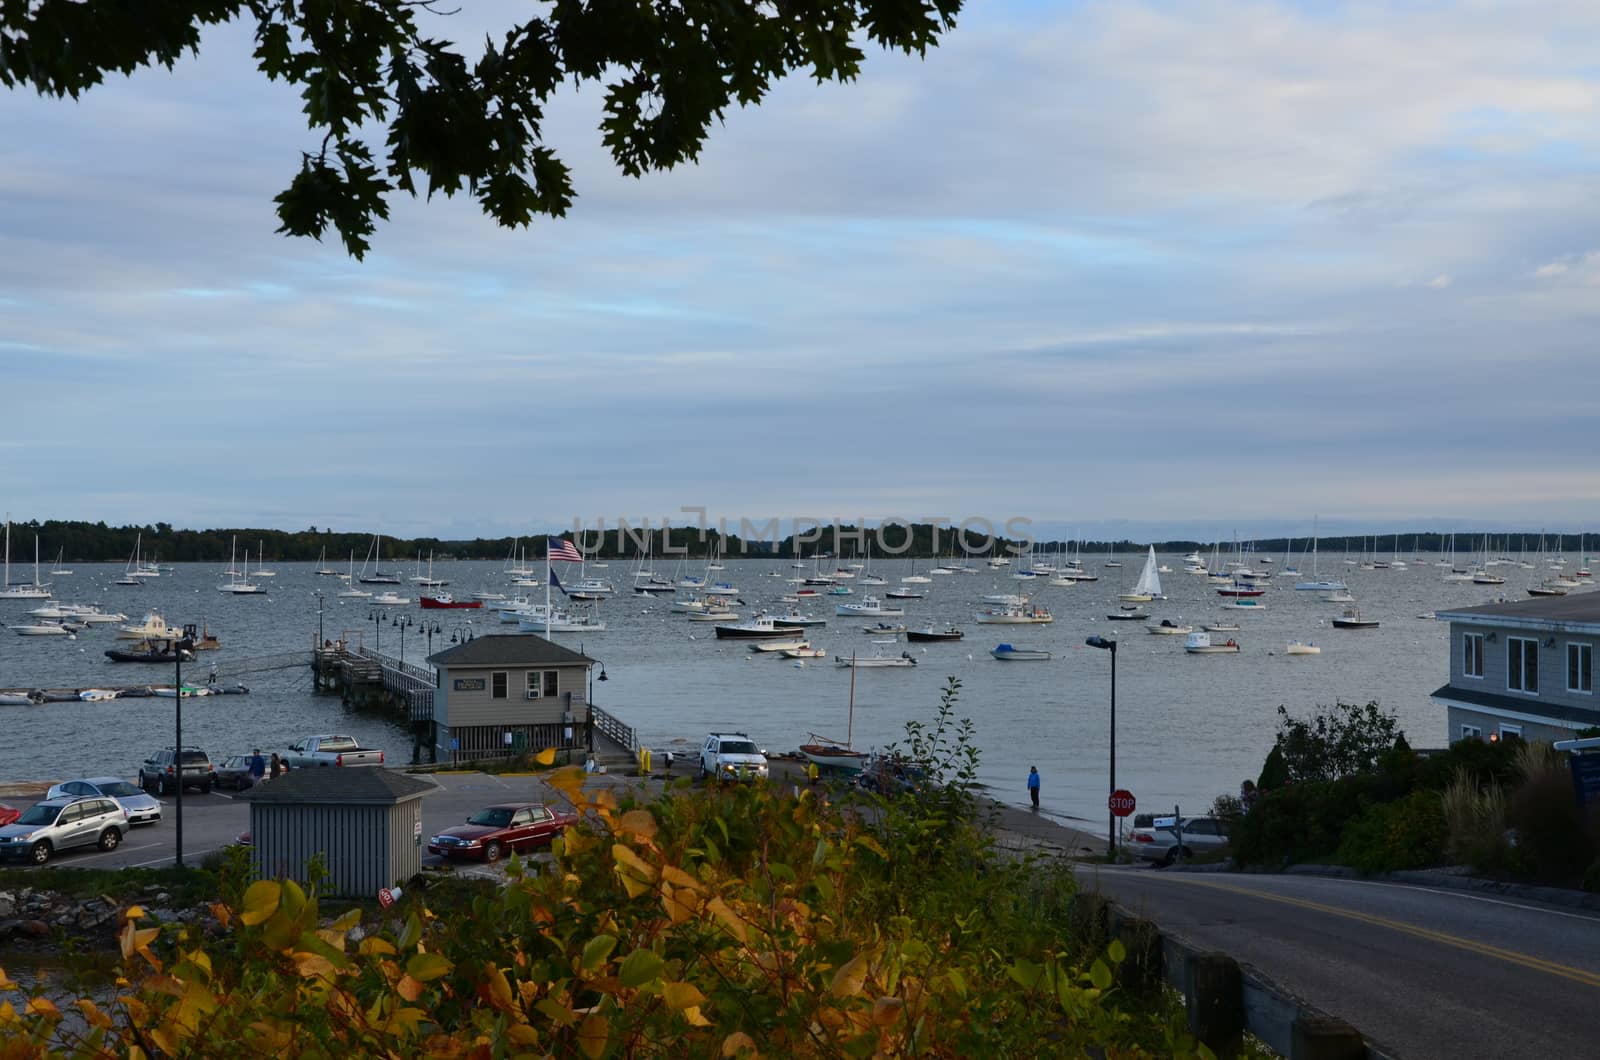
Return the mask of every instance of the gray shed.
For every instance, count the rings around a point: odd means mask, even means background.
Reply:
[[[421,797],[436,785],[383,767],[304,768],[251,788],[238,797],[250,803],[250,827],[253,842],[252,865],[257,878],[306,881],[308,860],[320,854],[326,870],[323,894],[373,899],[379,890],[411,878],[421,871],[422,848]]]

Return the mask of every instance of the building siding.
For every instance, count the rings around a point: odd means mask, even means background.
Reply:
[[[1451,623],[1450,684],[1456,687],[1510,695],[1527,700],[1529,713],[1540,713],[1541,709],[1554,711],[1564,707],[1600,709],[1596,694],[1572,693],[1567,691],[1567,643],[1590,644],[1596,660],[1600,662],[1600,638],[1585,634],[1554,633]],[[1539,690],[1536,695],[1508,689],[1508,646],[1511,638],[1532,639],[1538,643]],[[1466,633],[1485,634],[1483,678],[1468,677],[1465,673],[1465,637]],[[1544,647],[1544,643],[1553,637],[1555,642],[1552,647]],[[1487,640],[1491,631],[1496,637],[1492,643]]]
[[[581,666],[525,666],[441,668],[439,698],[442,703],[437,715],[439,721],[454,729],[481,726],[522,726],[558,723],[562,721],[568,693],[575,722],[580,724],[587,720],[586,703],[587,666]],[[531,670],[538,672],[553,671],[557,674],[556,693],[531,700],[526,697],[527,673]],[[493,698],[493,675],[496,671],[507,674],[507,696],[503,699]],[[463,691],[454,689],[454,681],[480,679],[485,683],[482,691]]]
[[[323,894],[352,897],[374,897],[379,890],[416,875],[421,870],[421,851],[413,842],[413,830],[421,819],[421,799],[414,797],[392,805],[340,805],[316,803],[296,805],[260,802],[251,804],[252,864],[258,879],[291,879],[306,885],[308,863],[320,855],[326,874],[321,886]]]

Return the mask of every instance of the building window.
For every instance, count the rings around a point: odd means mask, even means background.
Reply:
[[[1466,633],[1464,637],[1463,673],[1466,678],[1484,678],[1484,635],[1480,633]]]
[[[1511,690],[1532,694],[1537,694],[1539,690],[1538,671],[1538,641],[1534,639],[1512,637],[1507,640],[1507,687]]]
[[[1481,740],[1482,736],[1481,726],[1469,724],[1462,724],[1460,727],[1460,740]]]
[[[493,672],[491,682],[492,689],[491,694],[493,699],[507,699],[507,672],[501,672]]]
[[[1512,740],[1521,740],[1523,731],[1522,726],[1501,724],[1499,727],[1499,738],[1501,741]]]
[[[557,671],[526,671],[526,678],[527,698],[533,699],[556,696],[557,692]]]
[[[1587,643],[1568,642],[1567,647],[1567,688],[1571,693],[1592,694],[1592,645]]]
[[[541,672],[537,671],[526,671],[525,675],[526,679],[527,694],[527,698],[531,699],[540,698],[542,691]]]
[[[545,671],[543,675],[543,694],[548,697],[557,695],[558,689],[558,673],[555,671]]]

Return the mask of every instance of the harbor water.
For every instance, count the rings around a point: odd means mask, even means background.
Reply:
[[[806,634],[830,656],[799,665],[714,636],[712,627],[670,612],[670,599],[632,595],[633,564],[618,561],[586,573],[610,578],[619,592],[598,606],[606,632],[555,636],[603,663],[607,681],[594,684],[594,700],[637,729],[644,745],[692,760],[702,735],[713,730],[745,731],[772,753],[793,750],[815,733],[868,749],[904,739],[907,720],[931,721],[948,677],[961,681],[957,717],[971,717],[981,754],[980,779],[1002,802],[1024,804],[1027,769],[1036,764],[1043,776],[1043,812],[1104,823],[1111,724],[1111,653],[1083,646],[1087,636],[1116,637],[1116,780],[1146,808],[1201,809],[1257,773],[1273,738],[1279,704],[1301,715],[1331,703],[1377,701],[1396,714],[1414,747],[1446,743],[1444,712],[1427,698],[1448,676],[1447,628],[1423,613],[1522,595],[1519,579],[1540,574],[1506,567],[1503,587],[1444,581],[1429,555],[1405,569],[1360,570],[1323,556],[1321,575],[1345,580],[1376,629],[1336,631],[1328,623],[1346,607],[1291,588],[1295,576],[1278,576],[1256,612],[1223,609],[1217,587],[1168,556],[1161,584],[1169,599],[1144,605],[1153,622],[1238,622],[1239,654],[1187,655],[1182,636],[1151,636],[1142,622],[1107,621],[1143,563],[1131,556],[1120,569],[1088,556],[1084,566],[1100,580],[1063,588],[1016,580],[1005,570],[932,577],[925,599],[904,601],[904,618],[837,618],[833,607],[893,588],[913,567],[906,561],[873,564],[889,586],[852,585],[853,595],[811,597],[798,608],[828,621]],[[280,564],[267,596],[225,596],[220,566],[185,565],[137,587],[115,585],[122,565],[82,565],[53,580],[58,601],[100,604],[135,621],[153,610],[174,624],[203,623],[223,644],[186,667],[186,679],[203,679],[210,664],[310,649],[319,634],[369,644],[419,663],[465,633],[515,632],[489,610],[421,611],[415,585],[396,589],[411,605],[384,607],[336,597],[345,584],[304,564]],[[0,780],[55,780],[74,775],[133,775],[144,756],[173,742],[175,701],[138,698],[1,707]],[[281,747],[310,733],[347,732],[401,764],[410,759],[411,736],[398,717],[343,709],[338,698],[315,694],[308,665],[239,676],[251,694],[194,698],[183,702],[184,739],[214,756]],[[172,683],[171,665],[114,664],[105,658],[117,628],[105,625],[68,638],[0,635],[0,688],[63,688]],[[788,608],[777,600],[804,571],[785,560],[735,560],[712,577],[738,586],[743,617]],[[1050,625],[981,625],[973,620],[986,593],[1029,592],[1056,617]],[[513,593],[498,562],[451,562],[433,567],[459,600],[479,590]],[[880,621],[965,630],[959,642],[877,644],[863,629]],[[915,668],[857,669],[851,726],[851,669],[836,667],[834,657],[913,654]],[[988,652],[1000,642],[1052,652],[1050,662],[995,661]],[[38,602],[0,600],[0,621],[19,624]],[[1289,641],[1315,642],[1321,654],[1285,655]],[[557,572],[574,581],[578,567],[562,564]]]

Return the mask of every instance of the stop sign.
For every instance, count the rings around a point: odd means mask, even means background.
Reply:
[[[1126,817],[1133,813],[1136,807],[1136,801],[1134,795],[1125,789],[1117,789],[1108,796],[1108,807],[1112,814],[1118,817]]]

